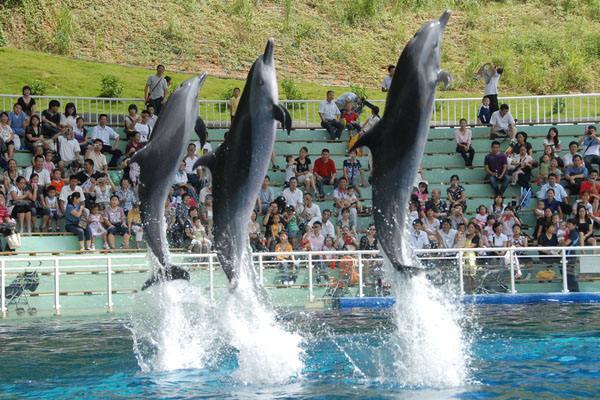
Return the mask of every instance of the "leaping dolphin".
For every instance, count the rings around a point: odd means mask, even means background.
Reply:
[[[276,136],[277,120],[289,133],[291,129],[291,118],[287,110],[279,105],[277,83],[273,57],[273,40],[269,38],[264,54],[255,61],[250,70],[246,82],[230,131],[225,140],[215,151],[204,156],[196,162],[195,168],[200,165],[206,166],[211,171],[214,203],[213,220],[214,247],[222,267],[232,287],[236,287],[239,268],[243,254],[249,247],[248,222],[261,186],[267,171]]]
[[[440,49],[443,33],[450,16],[449,9],[437,20],[425,24],[408,43],[399,58],[386,102],[385,112],[378,124],[358,140],[354,147],[368,146],[372,153],[372,183],[374,220],[377,228],[377,239],[391,263],[397,270],[406,271],[415,266],[414,256],[403,239],[408,205],[415,177],[420,164],[426,143],[437,83],[443,81],[448,84],[450,77],[446,72],[440,70]]]
[[[201,75],[188,79],[172,94],[160,114],[148,144],[134,155],[131,161],[140,164],[140,183],[138,188],[143,226],[149,248],[159,264],[151,278],[147,280],[142,289],[164,280],[181,279],[189,280],[189,274],[185,269],[170,264],[166,234],[164,213],[166,200],[178,166],[184,156],[186,148],[190,140],[198,114],[198,93],[206,77],[206,72]]]

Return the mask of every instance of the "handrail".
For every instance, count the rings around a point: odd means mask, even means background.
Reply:
[[[59,316],[61,312],[60,298],[62,294],[60,290],[60,276],[80,269],[104,270],[107,275],[105,292],[107,297],[106,308],[107,312],[112,312],[114,308],[112,275],[114,274],[115,261],[124,260],[146,260],[149,256],[145,253],[137,254],[101,254],[66,256],[20,257],[0,258],[0,313],[3,318],[7,317],[8,305],[5,288],[7,272],[18,271],[20,272],[33,269],[45,269],[52,270],[54,278],[54,289],[52,293],[54,298],[54,313]],[[568,293],[568,258],[600,257],[600,254],[575,254],[582,251],[599,251],[600,246],[558,246],[554,247],[510,247],[476,248],[426,249],[414,250],[415,254],[429,260],[456,260],[459,274],[459,283],[458,294],[465,295],[463,275],[465,262],[465,253],[509,252],[509,263],[506,267],[510,270],[510,293],[516,293],[515,275],[518,267],[514,258],[532,256],[523,253],[537,253],[541,251],[555,251],[559,254],[547,255],[532,254],[540,258],[551,257],[560,258],[562,278],[562,292]],[[382,257],[372,258],[382,254],[377,250],[338,250],[334,251],[259,252],[250,254],[253,262],[257,262],[261,283],[263,283],[263,273],[266,259],[275,257],[275,260],[267,260],[267,264],[285,262],[290,260],[277,260],[276,256],[290,256],[299,257],[298,261],[305,264],[308,271],[308,290],[307,301],[315,302],[314,287],[315,288],[313,271],[316,263],[323,263],[323,256],[334,257],[326,260],[342,260],[347,256],[353,256],[358,270],[358,297],[364,297],[363,282],[364,262],[383,261]],[[191,259],[190,263],[197,265],[196,259],[205,259],[208,265],[210,298],[214,299],[215,284],[214,279],[215,264],[218,260],[216,253],[172,253],[172,259]],[[89,261],[92,260],[105,261],[105,264],[91,265],[60,265],[66,261]],[[485,255],[480,258],[498,258],[503,256],[493,255]],[[31,267],[31,262],[40,262],[39,267]],[[44,261],[50,261],[50,265],[41,266]],[[28,265],[14,265],[22,262]],[[139,267],[136,263],[129,266]]]

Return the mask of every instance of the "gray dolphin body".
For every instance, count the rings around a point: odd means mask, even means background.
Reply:
[[[353,147],[368,146],[372,153],[372,183],[374,220],[376,225],[378,242],[395,268],[403,272],[415,266],[413,257],[404,238],[407,208],[416,174],[420,164],[426,143],[435,93],[436,84],[442,80],[448,80],[449,76],[439,68],[441,39],[450,14],[447,10],[439,20],[425,24],[408,43],[400,56],[387,98],[384,115],[377,125],[360,139]]]
[[[148,144],[134,155],[131,162],[137,162],[140,166],[140,183],[138,189],[139,194],[142,220],[148,246],[159,264],[152,276],[144,285],[142,289],[164,280],[179,279],[189,279],[189,274],[185,269],[170,264],[164,214],[166,200],[178,166],[184,156],[186,148],[190,140],[198,114],[198,97],[199,91],[205,79],[206,73],[200,76],[188,79],[172,94],[160,114]]]
[[[232,287],[236,287],[239,268],[244,253],[249,247],[248,226],[258,193],[267,171],[276,136],[277,120],[290,132],[291,120],[287,111],[278,104],[278,90],[273,58],[273,41],[269,39],[264,54],[257,59],[250,69],[232,126],[223,143],[212,153],[207,154],[197,161],[196,166],[203,165],[210,169],[212,177],[212,193],[214,201],[213,220],[214,247],[222,267]]]

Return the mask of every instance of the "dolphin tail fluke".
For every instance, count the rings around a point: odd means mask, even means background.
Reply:
[[[141,289],[142,291],[154,285],[165,281],[176,280],[180,279],[190,281],[190,276],[188,271],[181,267],[173,265],[169,265],[159,271],[155,272],[144,284]]]
[[[281,123],[282,127],[287,131],[288,135],[291,133],[292,123],[292,119],[290,114],[286,108],[279,104],[273,105],[273,118]]]

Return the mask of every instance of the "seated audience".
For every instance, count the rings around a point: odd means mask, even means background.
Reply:
[[[325,196],[323,185],[335,185],[336,181],[337,172],[336,167],[334,161],[330,157],[330,153],[328,149],[323,149],[320,158],[316,160],[314,166],[314,170],[313,170],[316,182],[316,187],[319,194],[319,198],[323,200]]]
[[[45,148],[54,151],[56,150],[55,140],[58,135],[64,131],[64,127],[60,125],[61,117],[59,112],[60,102],[56,100],[50,100],[48,109],[42,112],[42,125],[41,123],[42,131],[42,138]]]
[[[128,139],[136,132],[135,127],[137,123],[141,122],[141,117],[138,113],[138,107],[134,104],[130,104],[128,108],[128,114],[124,118],[124,131],[126,134]]]
[[[25,137],[25,129],[29,122],[29,118],[26,113],[22,111],[21,105],[16,102],[13,106],[13,110],[8,114],[9,120],[9,124],[15,136],[13,140],[15,144],[15,149],[20,150],[24,147]]]
[[[450,179],[450,186],[446,189],[447,197],[448,204],[450,208],[454,207],[456,205],[461,205],[465,212],[467,208],[467,204],[466,193],[464,187],[460,183],[460,179],[458,175],[452,175]]]
[[[585,164],[588,170],[590,170],[593,168],[592,164],[596,164],[598,169],[600,166],[600,138],[597,134],[596,126],[591,125],[586,128],[585,135],[581,137],[578,144],[583,150],[583,156]]]
[[[321,119],[321,126],[328,131],[332,140],[339,140],[342,132],[344,128],[340,120],[341,113],[334,100],[334,91],[328,91],[326,100],[320,103],[318,111]]]
[[[491,117],[490,122],[491,128],[490,139],[507,138],[514,139],[516,134],[516,126],[515,121],[509,111],[509,106],[506,104],[502,104],[499,110],[494,112]]]
[[[467,119],[461,118],[459,122],[461,126],[455,130],[456,152],[460,153],[467,167],[472,167],[473,161],[475,155],[475,151],[472,146],[472,133],[471,129],[467,125]]]
[[[565,168],[565,172],[566,188],[569,194],[574,195],[578,194],[582,183],[588,176],[588,171],[585,165],[581,156],[575,155],[573,158],[573,165]]]
[[[99,115],[98,125],[94,127],[90,139],[95,143],[98,138],[102,144],[101,152],[111,154],[112,156],[108,166],[113,167],[117,166],[119,160],[123,153],[118,149],[119,139],[120,141],[119,134],[114,131],[108,124],[108,116],[104,113]],[[111,140],[115,141],[111,145]]]
[[[409,235],[409,239],[413,249],[419,250],[420,249],[426,249],[431,247],[429,239],[427,233],[423,229],[422,223],[420,219],[413,220],[413,228]]]
[[[544,147],[548,146],[552,147],[555,153],[559,153],[562,149],[561,142],[559,138],[559,133],[557,128],[555,127],[551,127],[548,131],[547,135],[543,142]]]
[[[491,152],[485,157],[484,164],[485,170],[493,190],[497,194],[503,195],[509,184],[509,179],[507,175],[507,158],[505,154],[500,152],[500,144],[497,140],[491,143]]]
[[[115,195],[111,195],[109,206],[104,211],[105,222],[108,235],[107,238],[108,243],[111,249],[116,249],[115,240],[115,236],[119,235],[123,237],[123,242],[122,247],[128,250],[130,235],[127,226],[127,220],[123,208],[119,206],[119,198]]]
[[[16,101],[21,107],[23,111],[27,116],[31,117],[35,112],[35,104],[36,104],[35,100],[31,95],[31,90],[30,86],[25,85],[22,89],[22,96]]]
[[[81,217],[83,217],[85,209],[79,192],[74,192],[68,196],[67,203],[65,210],[65,230],[76,235],[79,242],[80,251],[89,250],[91,246],[92,233],[88,224],[85,229],[80,226]]]

